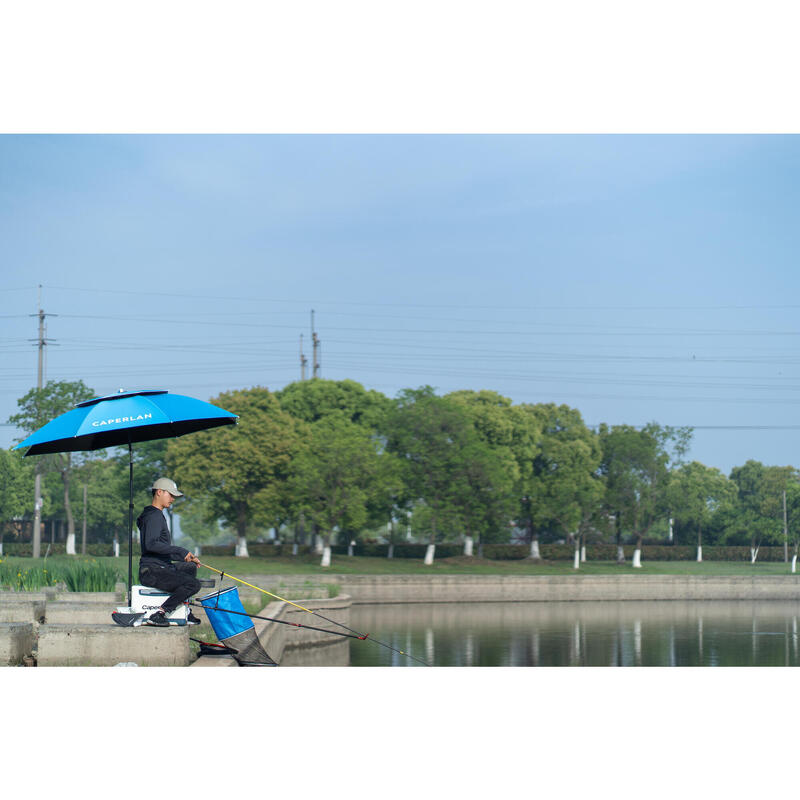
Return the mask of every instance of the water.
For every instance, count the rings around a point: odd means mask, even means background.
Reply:
[[[773,601],[632,601],[620,602],[487,603],[352,606],[351,627],[437,666],[795,666],[800,665],[800,640],[798,636],[799,602]],[[373,642],[350,642],[350,663],[354,666],[421,666]]]

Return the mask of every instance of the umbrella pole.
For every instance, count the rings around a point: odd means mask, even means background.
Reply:
[[[128,607],[131,607],[132,597],[132,550],[133,538],[132,534],[133,516],[133,466],[132,445],[129,439],[128,445],[129,447],[129,502],[128,525],[128,593],[127,595]]]

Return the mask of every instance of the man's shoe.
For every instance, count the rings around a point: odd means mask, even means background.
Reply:
[[[201,620],[194,615],[190,609],[187,616],[187,625],[198,625],[202,624],[202,620]]]
[[[169,623],[164,612],[162,611],[157,611],[145,620],[145,624],[161,627],[168,627]]]

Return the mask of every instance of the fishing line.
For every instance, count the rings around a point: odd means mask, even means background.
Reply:
[[[229,573],[225,573],[202,562],[199,562],[200,565],[212,571],[248,586],[276,599],[290,604],[301,610],[319,617],[350,632],[351,634],[355,634],[354,638],[362,640],[368,640],[374,642],[394,652],[412,659],[426,666],[431,666],[429,663],[412,655],[374,638],[368,636],[370,634],[362,634],[338,621],[326,617],[316,611],[311,610],[294,602],[254,585],[234,576]]]
[[[314,630],[344,637],[362,640],[366,640],[368,635],[362,636],[358,636],[354,634],[337,631],[332,630],[279,619],[241,612],[209,605],[207,606],[194,601],[186,601],[188,605],[210,610],[243,616],[246,616],[250,618],[264,620],[306,629]]]

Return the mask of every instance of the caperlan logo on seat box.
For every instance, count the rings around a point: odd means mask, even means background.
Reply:
[[[119,424],[136,421],[150,419],[152,418],[152,413],[148,413],[144,414],[140,414],[137,416],[126,416],[105,420],[93,421],[91,426],[97,427],[115,424]]]

